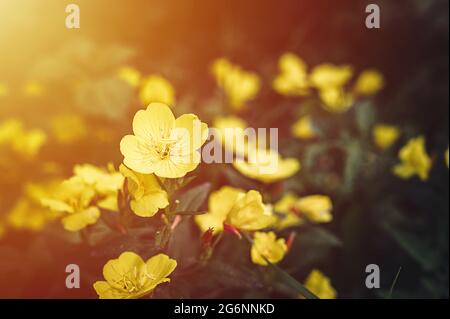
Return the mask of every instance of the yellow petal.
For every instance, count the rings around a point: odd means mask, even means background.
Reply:
[[[95,224],[100,216],[100,210],[96,207],[90,207],[80,212],[70,214],[62,218],[62,222],[65,229],[73,232],[78,231],[82,229],[91,224]]]

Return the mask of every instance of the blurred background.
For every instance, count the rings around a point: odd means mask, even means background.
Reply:
[[[29,135],[9,148],[3,147],[0,129],[0,234],[0,298],[52,298],[96,297],[90,285],[99,278],[104,261],[118,254],[106,252],[104,247],[93,250],[42,217],[26,217],[39,198],[39,188],[71,175],[72,167],[78,163],[106,164],[112,162],[117,168],[122,159],[118,146],[121,138],[130,131],[133,114],[143,106],[134,87],[117,78],[117,69],[130,65],[144,75],[159,73],[171,82],[176,92],[175,114],[193,111],[208,123],[219,110],[215,99],[216,85],[210,71],[211,61],[224,56],[263,78],[260,94],[241,115],[250,123],[264,127],[279,127],[283,155],[299,158],[303,165],[302,171],[283,185],[284,189],[304,193],[326,193],[334,199],[334,221],[324,227],[299,230],[293,253],[286,258],[284,267],[302,281],[312,267],[320,267],[329,277],[341,298],[385,298],[398,270],[402,268],[395,290],[396,298],[448,298],[448,213],[448,170],[442,157],[448,146],[448,30],[448,0],[361,1],[290,0],[278,1],[127,1],[79,0],[81,29],[67,29],[65,8],[71,1],[43,0],[0,0],[0,125],[18,126]],[[378,69],[385,78],[385,88],[361,108],[355,108],[343,116],[316,111],[317,121],[328,137],[315,142],[295,142],[284,124],[292,119],[303,102],[286,98],[271,91],[271,81],[277,73],[278,58],[285,52],[295,52],[311,67],[321,63],[350,64],[358,71],[368,68]],[[256,274],[248,275],[248,266],[230,246],[221,245],[218,253],[227,263],[213,267],[208,272],[180,275],[169,292],[161,290],[161,297],[286,297],[275,291]],[[406,144],[407,138],[424,134],[433,163],[430,179],[425,183],[416,178],[406,181],[391,174],[390,167],[397,162],[398,146],[381,156],[366,146],[370,144],[369,126],[376,122],[386,122],[401,126],[404,133],[401,144]],[[80,264],[83,280],[81,289],[65,289],[65,266],[69,263]],[[365,266],[372,263],[380,265],[382,288],[369,290],[365,287]],[[381,29],[369,29],[364,26],[366,5],[373,2],[381,7]],[[223,176],[219,182],[244,187],[245,182],[231,173]],[[212,286],[186,288],[204,273]],[[198,230],[189,224],[189,236],[198,240]],[[344,147],[336,147],[333,142],[345,137]],[[201,169],[200,178],[208,179],[208,168]],[[12,210],[23,211],[11,222]],[[240,265],[235,270],[229,264]]]

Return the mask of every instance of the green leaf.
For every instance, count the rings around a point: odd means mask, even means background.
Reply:
[[[371,101],[365,101],[356,107],[356,122],[358,127],[362,134],[367,136],[370,132],[371,128],[374,124],[376,121],[376,114],[375,110]]]
[[[198,211],[208,197],[211,187],[211,183],[204,183],[190,189],[184,193],[178,198],[179,204],[176,210],[175,214],[183,214],[183,212],[191,212],[186,215],[192,215],[192,212]]]

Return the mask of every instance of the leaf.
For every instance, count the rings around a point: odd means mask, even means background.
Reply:
[[[194,212],[198,211],[203,204],[207,198],[210,191],[211,185],[210,183],[204,183],[190,189],[181,195],[178,200],[180,202],[175,213],[178,214],[178,212]]]
[[[356,107],[356,122],[359,129],[363,135],[367,136],[370,132],[372,126],[373,126],[376,121],[376,114],[375,110],[371,101],[365,101]]]

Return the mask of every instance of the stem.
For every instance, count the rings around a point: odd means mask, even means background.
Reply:
[[[402,267],[399,267],[398,271],[390,288],[389,295],[388,294],[388,299],[391,299],[393,294],[393,291],[398,280],[400,273],[402,269]]]

